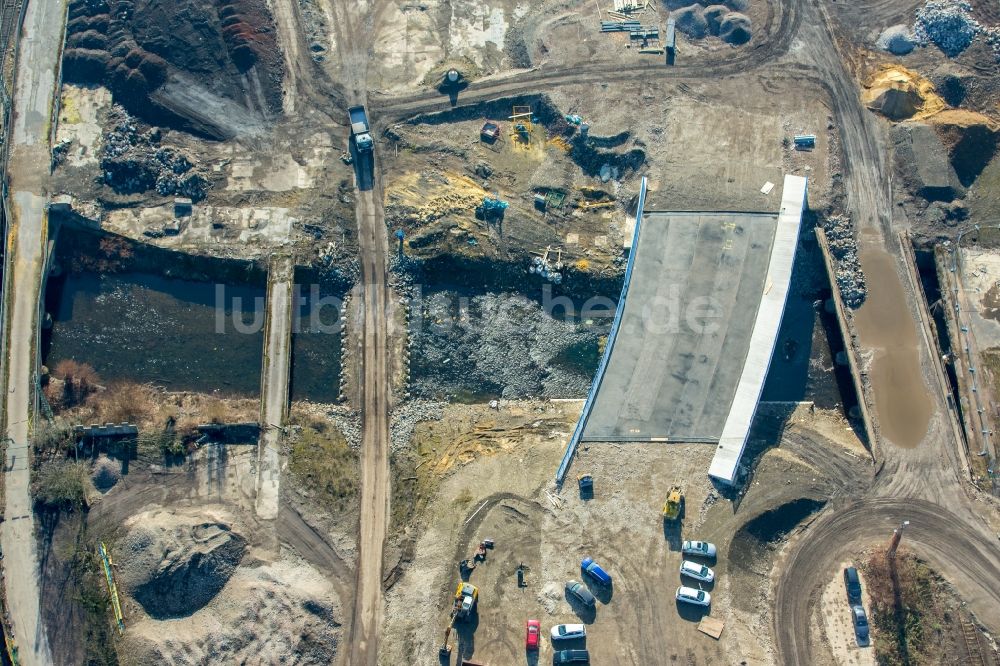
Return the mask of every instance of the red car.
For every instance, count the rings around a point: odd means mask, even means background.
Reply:
[[[528,620],[526,623],[526,649],[531,650],[539,650],[540,632],[540,622],[537,620]]]

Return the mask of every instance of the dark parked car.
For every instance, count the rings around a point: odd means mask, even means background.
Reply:
[[[558,665],[569,664],[589,664],[589,652],[585,649],[574,649],[572,650],[564,650],[554,653],[553,663]]]
[[[862,590],[858,570],[854,567],[848,567],[844,569],[844,577],[846,590],[849,601],[853,604],[857,604],[861,603],[861,594]]]
[[[567,581],[565,589],[567,594],[577,599],[580,603],[589,608],[594,608],[596,601],[592,593],[588,590],[584,584],[574,580]]]
[[[867,645],[869,637],[869,625],[865,610],[861,605],[854,605],[851,609],[852,619],[858,644],[861,645]]]

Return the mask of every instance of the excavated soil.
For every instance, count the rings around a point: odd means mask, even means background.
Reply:
[[[211,95],[223,97],[264,116],[281,111],[283,67],[273,19],[264,0],[176,0],[165,3],[152,0],[74,0],[70,3],[63,74],[67,82],[105,84],[129,111],[155,124],[177,126],[221,139],[224,132],[189,109],[190,103],[175,103],[171,93],[156,95],[158,91],[179,80],[187,95],[196,96],[199,86]]]

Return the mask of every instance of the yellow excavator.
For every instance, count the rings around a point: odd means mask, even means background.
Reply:
[[[684,501],[684,496],[679,486],[673,485],[669,491],[665,502],[663,506],[662,513],[664,520],[674,521],[680,518]]]

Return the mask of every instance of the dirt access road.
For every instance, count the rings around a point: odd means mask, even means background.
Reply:
[[[773,628],[781,663],[815,663],[818,658],[811,630],[811,609],[818,600],[824,582],[845,557],[866,545],[885,540],[904,519],[912,521],[904,536],[904,543],[931,562],[938,572],[951,582],[972,611],[993,630],[998,630],[996,608],[1000,607],[1000,560],[995,539],[977,513],[985,508],[970,501],[947,408],[939,391],[928,390],[929,411],[927,432],[914,448],[902,448],[884,440],[881,450],[885,465],[867,490],[854,493],[859,500],[832,503],[787,551],[776,583]],[[802,39],[811,45],[807,56],[813,62],[800,68],[815,72],[830,96],[841,139],[848,208],[866,250],[891,257],[893,270],[879,274],[878,280],[898,280],[899,307],[906,310],[900,318],[908,325],[916,326],[919,296],[906,287],[902,277],[901,256],[894,231],[890,176],[881,122],[861,105],[858,86],[847,71],[829,29],[830,23],[819,5],[810,5],[810,16],[803,23]],[[933,350],[922,343],[912,356],[903,360],[913,365],[918,381],[934,387]],[[864,322],[864,308],[881,307],[870,302],[854,316]],[[899,389],[875,384],[872,391]],[[861,335],[862,352],[872,343]]]
[[[5,599],[20,660],[26,666],[53,662],[39,611],[39,572],[30,486],[29,441],[34,411],[40,290],[47,237],[47,180],[50,164],[50,117],[57,86],[56,80],[66,13],[66,0],[29,1],[19,47],[17,82],[15,86],[11,152],[8,171],[10,197],[9,212],[8,262],[4,275],[6,351],[3,386],[3,423],[6,435],[4,523],[0,526],[0,543],[4,556]]]
[[[391,350],[389,325],[391,300],[387,280],[388,243],[385,224],[381,180],[374,156],[356,156],[356,214],[361,265],[362,331],[362,352],[360,378],[362,430],[360,518],[355,602],[348,647],[348,664],[374,666],[378,660],[379,633],[383,620],[383,552],[388,524],[390,492],[389,469],[389,417],[392,401],[388,355]],[[332,2],[329,7],[334,17],[335,37],[340,69],[339,76],[350,105],[367,104],[366,81],[370,44],[366,41],[384,3]]]

